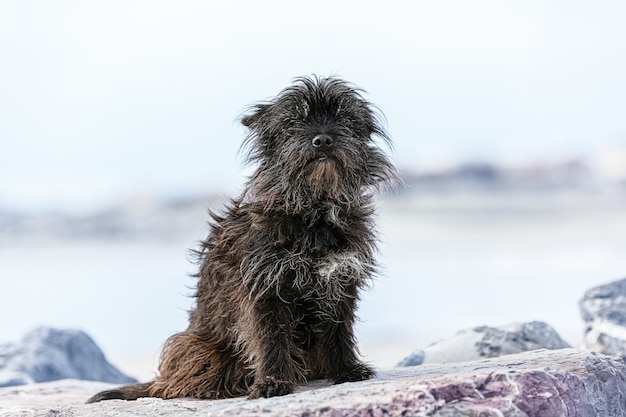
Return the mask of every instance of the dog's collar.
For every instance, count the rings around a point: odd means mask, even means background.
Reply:
[[[274,194],[268,193],[263,190],[261,186],[262,183],[259,181],[251,184],[246,191],[239,205],[241,207],[248,204],[252,204],[260,202],[274,201],[278,201],[282,200],[282,196],[279,194]],[[333,195],[329,193],[322,197],[326,200],[333,199]]]
[[[241,207],[247,204],[254,204],[252,203],[271,201],[269,200],[276,201],[282,199],[281,195],[277,194],[273,194],[267,193],[263,191],[261,185],[261,181],[252,183],[245,193],[239,206]]]

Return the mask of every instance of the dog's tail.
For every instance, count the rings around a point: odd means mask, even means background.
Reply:
[[[154,382],[150,382],[146,383],[133,384],[110,390],[106,390],[99,393],[90,398],[86,403],[94,403],[105,400],[119,399],[120,400],[135,400],[144,397],[151,397],[151,389]]]

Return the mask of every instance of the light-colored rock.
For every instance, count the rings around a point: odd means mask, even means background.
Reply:
[[[63,330],[41,327],[29,333],[18,344],[7,344],[0,346],[0,386],[13,386],[36,382],[44,382],[69,378],[125,384],[135,380],[123,374],[107,361],[102,352],[92,339],[84,332],[76,330]]]
[[[579,303],[583,319],[586,325],[584,340],[585,347],[607,354],[617,355],[626,359],[626,278],[611,283],[593,288],[587,291]]]
[[[614,417],[626,415],[626,365],[616,358],[572,349],[540,350],[470,362],[397,368],[380,372],[378,377],[368,381],[331,386],[322,382],[315,382],[288,396],[254,400],[242,398],[212,401],[184,399],[166,400],[149,398],[131,402],[109,401],[93,404],[83,404],[87,398],[110,385],[99,383],[70,380],[0,389],[0,416],[67,416],[78,417],[107,416],[181,416],[299,416],[303,417],[342,416],[430,416],[441,417],[482,416],[533,417],[592,416]]]
[[[494,327],[482,326],[463,330],[450,337],[434,343],[413,353],[401,361],[397,366],[412,366],[424,364],[455,362],[474,360],[524,352],[539,349],[560,349],[570,347],[551,326],[543,322],[534,321],[525,323],[515,323],[500,327]]]

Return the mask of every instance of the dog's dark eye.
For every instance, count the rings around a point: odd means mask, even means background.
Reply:
[[[342,117],[341,117],[338,119],[340,124],[343,126],[349,126],[352,124],[352,120],[348,117],[344,117],[346,116]]]
[[[369,133],[365,127],[358,123],[353,119],[349,117],[345,117],[341,119],[339,124],[344,131],[346,135],[356,138],[365,138],[369,137]]]

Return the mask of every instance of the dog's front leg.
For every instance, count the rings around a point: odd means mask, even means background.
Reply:
[[[301,349],[294,343],[293,334],[293,322],[292,313],[288,304],[275,295],[256,301],[252,311],[253,322],[255,327],[252,331],[254,339],[248,341],[254,369],[254,382],[250,389],[249,398],[280,396],[292,393],[294,384],[306,381],[302,367],[302,356]]]
[[[355,318],[355,311],[356,305],[354,298],[348,298],[336,304],[337,317],[333,320],[327,322],[321,335],[321,342],[317,347],[323,351],[317,356],[324,359],[325,376],[336,384],[347,382],[355,382],[369,379],[375,374],[373,370],[358,358],[358,351],[353,329]]]

